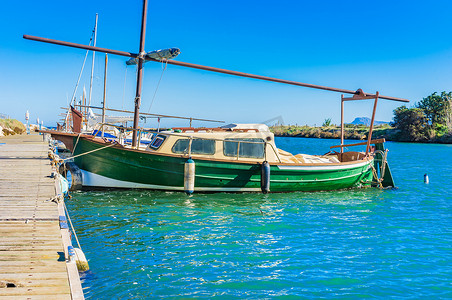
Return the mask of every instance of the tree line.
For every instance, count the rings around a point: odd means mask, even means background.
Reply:
[[[414,105],[411,109],[404,106],[399,107],[394,110],[394,118],[391,125],[395,128],[395,139],[401,141],[426,142],[452,142],[452,92],[446,92],[444,91],[440,94],[435,92]]]

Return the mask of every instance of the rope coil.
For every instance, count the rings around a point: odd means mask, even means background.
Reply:
[[[386,171],[387,156],[388,150],[386,149],[385,151],[379,150],[377,150],[374,152],[376,156],[376,154],[380,154],[381,155],[380,170],[380,176],[378,176],[378,173],[376,169],[373,165],[371,165],[373,176],[376,182],[379,186],[381,188],[383,188],[382,181],[383,183],[385,173]]]

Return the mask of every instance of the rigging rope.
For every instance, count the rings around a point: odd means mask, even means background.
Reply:
[[[148,114],[151,110],[151,108],[154,102],[156,95],[157,92],[159,88],[159,86],[165,71],[167,68],[167,60],[165,60],[165,64],[164,65],[162,60],[162,72],[159,80],[155,91],[150,105],[148,110]]]
[[[70,104],[71,106],[74,101],[75,103],[75,95],[77,91],[78,86],[83,72],[87,57],[90,50],[87,50],[85,55],[81,70],[80,71],[74,91],[70,101]],[[88,46],[91,46],[91,42],[93,41],[94,34],[94,30],[90,38],[90,40]],[[68,119],[70,106],[68,106],[68,110],[66,114],[66,120]],[[66,130],[68,125],[69,124],[66,124]]]
[[[122,98],[122,110],[124,110],[124,100],[125,96],[126,82],[128,65],[126,64],[125,74],[124,79],[123,97]]]
[[[82,72],[83,72],[87,57],[90,50],[87,50],[85,55],[81,70],[79,74],[79,76],[74,90],[73,95],[71,99],[71,104],[72,106],[72,102],[75,101],[75,95],[77,91],[78,86],[81,78]],[[93,41],[93,33],[92,35],[89,42],[88,46],[91,46],[91,42]]]

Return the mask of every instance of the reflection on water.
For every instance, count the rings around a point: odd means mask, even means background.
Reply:
[[[130,190],[78,192],[67,203],[85,253],[89,260],[91,270],[82,276],[87,299],[196,298],[252,298],[261,299],[285,296],[296,298],[353,298],[358,297],[395,298],[446,298],[452,295],[451,282],[451,197],[452,167],[440,161],[449,148],[435,145],[410,145],[410,156],[406,153],[404,144],[391,143],[389,161],[399,189],[393,190],[366,189],[316,193],[240,194],[195,194],[189,197],[182,193]],[[282,141],[295,148],[312,147],[312,140],[295,139]],[[424,172],[429,172],[431,184],[425,185],[422,180]],[[430,159],[420,156],[429,151]],[[415,167],[411,155],[418,157]],[[435,174],[432,169],[441,170]]]

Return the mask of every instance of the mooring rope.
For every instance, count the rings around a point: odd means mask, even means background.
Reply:
[[[61,161],[64,161],[70,159],[72,159],[76,157],[78,157],[91,153],[107,148],[116,145],[116,143],[112,143],[112,144],[96,149],[83,153],[73,156],[66,158]]]
[[[124,103],[125,93],[126,87],[127,71],[127,67],[128,67],[126,63],[126,66],[124,80],[123,94],[122,101],[122,110],[124,110]]]
[[[73,149],[71,154],[73,155],[78,144],[79,139],[82,133],[79,133],[77,137],[76,143]]]
[[[80,250],[82,250],[82,248],[81,247],[77,236],[73,225],[66,206],[64,202],[63,203],[64,209],[65,211],[70,224],[72,231],[74,234],[75,239]]]
[[[371,166],[373,176],[378,184],[380,188],[383,188],[382,183],[382,179],[380,178],[378,178],[378,174],[377,171],[373,165],[369,165]]]

